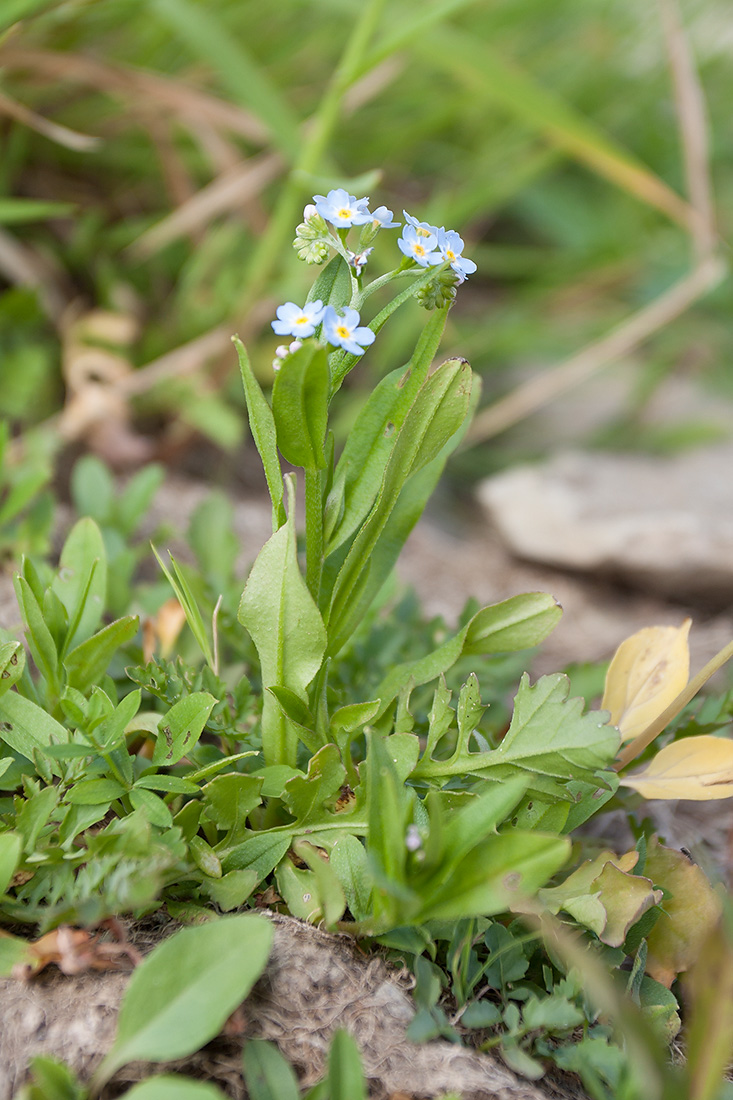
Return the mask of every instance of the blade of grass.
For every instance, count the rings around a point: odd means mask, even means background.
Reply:
[[[249,107],[268,128],[272,142],[290,161],[296,158],[301,145],[298,119],[263,69],[245,48],[240,40],[235,40],[211,10],[186,0],[153,0],[151,7],[153,12],[168,25],[189,48],[196,57],[206,60],[213,68],[221,84],[237,102]]]
[[[474,94],[479,93],[488,100],[501,102],[509,111],[542,132],[551,142],[636,198],[658,209],[688,230],[693,226],[696,216],[691,206],[649,169],[603,134],[591,122],[549,89],[540,85],[517,66],[507,61],[485,41],[477,41],[455,28],[444,26],[434,34],[415,40],[414,47],[416,53],[464,84]]]

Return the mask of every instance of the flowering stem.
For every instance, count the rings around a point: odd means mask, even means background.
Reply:
[[[323,510],[321,476],[320,469],[305,469],[305,514],[306,536],[306,582],[309,590],[315,601],[318,601],[321,578],[323,551]]]
[[[377,284],[383,285],[397,277],[408,276],[412,278],[412,283],[387,304],[368,325],[377,334],[389,318],[403,303],[415,295],[416,290],[430,282],[447,264],[431,267],[424,270],[396,270],[372,282],[358,295],[352,298],[351,307],[359,310],[365,299],[374,289],[378,289]],[[337,392],[346,376],[360,357],[342,351],[330,358],[332,377],[331,396]]]

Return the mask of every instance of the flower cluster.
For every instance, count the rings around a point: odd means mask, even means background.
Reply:
[[[475,262],[463,256],[464,242],[457,232],[420,221],[403,211],[407,224],[397,245],[407,258],[424,267],[443,264],[447,262],[459,278],[459,283],[464,281],[466,277],[476,271]]]
[[[276,358],[273,363],[274,369],[279,369],[283,359],[300,347],[303,339],[314,334],[320,324],[324,341],[335,347],[340,347],[354,355],[360,355],[375,339],[374,331],[360,324],[360,316],[357,310],[345,308],[340,313],[331,305],[325,306],[320,298],[301,307],[291,301],[277,308],[277,319],[270,324],[277,335],[296,337],[289,346],[282,345],[276,349]]]
[[[300,257],[308,263],[323,263],[333,249],[347,262],[358,280],[373,250],[371,243],[382,229],[399,228],[403,223],[394,220],[392,211],[383,205],[370,212],[368,197],[358,198],[343,188],[334,188],[325,195],[316,195],[303,211],[303,222],[297,227],[294,245]],[[414,295],[428,310],[450,305],[455,296],[457,286],[476,270],[476,263],[463,256],[464,242],[457,232],[422,221],[403,211],[405,222],[398,246],[404,258],[400,267],[377,281],[380,286],[386,281],[407,275],[409,269],[420,278]],[[371,329],[361,325],[359,311],[346,305],[338,309],[318,299],[302,306],[290,301],[278,307],[272,327],[277,335],[293,337],[292,343],[277,347],[273,368],[278,370],[288,355],[298,350],[303,339],[314,336],[335,348],[340,348],[354,355],[360,355],[374,342],[375,334]],[[359,229],[358,239],[352,251],[346,244],[348,232],[355,227]],[[426,269],[439,268],[431,279],[414,270],[414,265]],[[361,283],[357,283],[358,294],[352,300],[358,304],[369,292],[369,287],[361,294]]]
[[[329,228],[330,226],[343,234],[353,227],[361,227],[358,250],[345,253],[358,278],[366,264],[371,250],[367,247],[381,229],[399,227],[400,223],[393,220],[393,212],[385,206],[380,206],[372,212],[368,209],[369,197],[357,198],[342,188],[336,188],[323,195],[315,195],[313,203],[306,205],[303,212],[303,220],[296,230],[296,237],[293,244],[300,258],[309,263],[322,263],[327,259],[330,248],[338,248],[339,244]]]

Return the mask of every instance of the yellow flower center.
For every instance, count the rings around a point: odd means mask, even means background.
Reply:
[[[425,228],[421,227],[416,227],[416,231],[417,235],[427,237],[431,235],[429,230]]]
[[[449,261],[449,262],[453,262],[456,258],[455,254],[452,250],[448,249],[445,252],[445,259]]]
[[[344,339],[350,339],[351,334],[348,328],[342,325],[337,327],[336,331],[338,336]]]
[[[345,219],[350,219],[352,216],[352,212],[350,208],[341,208],[338,212],[338,217]]]
[[[420,244],[416,243],[414,247],[414,251],[415,255],[422,256],[426,255],[426,251],[424,247]]]
[[[309,319],[306,315],[302,314],[296,319],[295,324],[300,325],[309,324]]]

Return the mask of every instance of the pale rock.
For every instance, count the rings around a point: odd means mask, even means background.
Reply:
[[[659,457],[579,451],[562,453],[541,464],[516,467],[483,481],[478,488],[478,498],[511,551],[520,558],[568,570],[592,572],[682,601],[688,599],[719,603],[733,595],[733,443],[727,442],[670,457]]]

